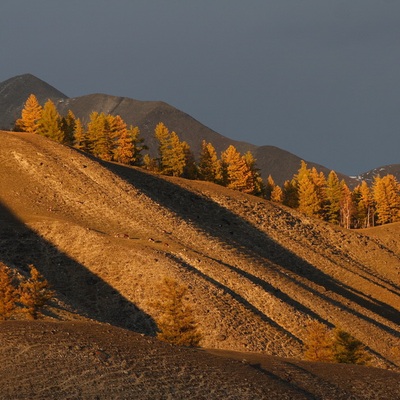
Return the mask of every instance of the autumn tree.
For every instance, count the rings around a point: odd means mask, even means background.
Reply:
[[[272,176],[270,174],[267,178],[267,180],[265,186],[265,196],[267,200],[269,200],[271,199],[271,195],[273,191],[276,186],[276,184]]]
[[[374,225],[374,207],[371,189],[369,187],[366,181],[362,181],[362,183],[356,187],[353,191],[353,197],[355,204],[355,214],[357,221],[357,227],[367,228]]]
[[[107,161],[111,161],[113,154],[113,140],[111,136],[110,119],[103,113],[94,112],[90,114],[90,120],[88,124],[87,129],[88,148],[91,153],[96,157],[100,158]]]
[[[74,113],[70,110],[69,110],[66,116],[62,117],[61,120],[61,125],[60,127],[64,135],[64,143],[71,145],[74,141],[74,138],[76,126],[76,119]]]
[[[0,320],[6,320],[11,319],[12,316],[16,307],[16,303],[18,299],[18,292],[13,283],[12,276],[8,268],[4,263],[0,262]]]
[[[78,149],[84,151],[88,151],[88,143],[87,134],[85,129],[80,119],[78,117],[75,121],[75,128],[73,138],[73,146]]]
[[[185,346],[198,346],[201,339],[201,335],[198,331],[191,307],[186,303],[185,298],[187,291],[187,287],[178,283],[175,279],[165,278],[163,282],[159,287],[157,299],[152,305],[157,309],[159,315],[156,319],[159,328],[158,339],[178,345]]]
[[[168,128],[163,123],[159,123],[155,129],[155,136],[159,143],[158,149],[159,151],[159,172],[165,175],[180,176],[183,174],[187,161],[186,156],[187,144],[181,141],[175,132],[169,132]]]
[[[244,158],[237,150],[232,144],[222,153],[221,158],[222,174],[223,184],[229,188],[240,191],[246,193],[254,193],[255,188],[252,173]]]
[[[265,194],[265,186],[262,179],[260,172],[260,170],[257,166],[256,164],[256,160],[253,155],[250,151],[247,151],[244,155],[243,157],[250,171],[251,176],[252,184],[254,188],[252,192],[251,193],[258,196],[264,196]]]
[[[23,307],[23,310],[26,314],[28,319],[38,319],[41,311],[54,296],[54,292],[50,290],[50,286],[48,282],[33,265],[30,265],[30,277],[20,285],[20,297],[19,301]]]
[[[286,180],[284,183],[282,191],[283,193],[283,198],[282,203],[287,206],[293,208],[298,208],[299,203],[298,194],[297,183],[295,179],[291,179],[293,180]]]
[[[31,94],[26,101],[21,114],[21,118],[17,120],[15,128],[17,131],[21,131],[31,133],[37,133],[38,126],[38,122],[42,115],[42,108],[34,94]]]
[[[183,152],[185,156],[185,164],[182,176],[188,179],[197,179],[198,177],[198,171],[196,163],[195,157],[189,145],[186,141],[183,141],[182,144]]]
[[[61,118],[54,104],[50,99],[45,104],[42,111],[41,117],[38,121],[37,133],[41,135],[61,143],[65,143],[65,134],[61,128]]]
[[[307,164],[303,161],[301,161],[301,166],[295,178],[297,186],[298,198],[298,209],[306,215],[309,216],[319,216],[322,210],[321,201],[318,194],[318,188],[313,179],[312,171],[308,169]]]
[[[304,352],[303,354],[305,359],[311,361],[332,362],[334,361],[333,344],[333,338],[331,330],[327,326],[320,322],[316,321],[310,321],[306,327],[306,335],[304,341]]]
[[[144,138],[141,137],[139,128],[131,125],[128,130],[128,135],[131,137],[132,141],[132,156],[131,163],[132,165],[141,166],[143,163],[143,157],[142,152],[143,150],[147,150],[148,148],[144,143]]]
[[[354,364],[364,365],[367,364],[370,358],[367,353],[363,344],[363,343],[347,332],[343,330],[339,329],[335,329],[334,334],[332,349],[334,354],[335,361],[339,363]]]
[[[198,164],[199,178],[202,180],[217,183],[221,181],[221,169],[217,154],[215,149],[213,145],[203,140]]]
[[[325,192],[326,196],[325,214],[325,218],[329,223],[339,224],[340,220],[340,212],[342,193],[342,186],[337,175],[335,171],[331,171],[328,176],[326,183],[326,188]]]
[[[383,224],[400,221],[400,185],[393,174],[388,174],[382,178],[378,177],[375,178],[372,190],[373,192],[373,197],[375,204],[377,216],[377,223]]]
[[[110,131],[111,139],[115,139],[115,145],[112,149],[113,155],[113,159],[119,163],[128,164],[132,164],[134,146],[133,145],[133,139],[128,129],[126,124],[121,117],[118,115],[111,119],[110,127]]]

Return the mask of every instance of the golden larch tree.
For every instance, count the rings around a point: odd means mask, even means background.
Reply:
[[[203,140],[200,154],[198,167],[199,173],[199,178],[202,180],[216,183],[220,181],[221,177],[220,164],[218,158],[217,153],[213,145]]]
[[[157,336],[161,340],[178,345],[185,346],[197,347],[201,339],[193,313],[192,309],[185,299],[187,292],[187,287],[170,278],[164,278],[163,282],[159,285],[158,298],[154,301],[153,305],[157,310],[159,316],[155,318],[160,331]]]
[[[19,301],[23,307],[23,311],[25,312],[28,319],[38,319],[38,318],[42,310],[54,296],[54,292],[51,290],[48,282],[33,265],[30,265],[30,277],[20,285],[20,297]]]
[[[0,320],[6,320],[11,319],[16,308],[16,303],[18,299],[18,292],[15,286],[14,286],[12,277],[8,267],[4,263],[0,262]]]
[[[31,94],[26,101],[22,110],[21,118],[16,121],[16,130],[31,133],[37,133],[38,126],[38,122],[42,115],[42,108],[34,94]]]
[[[240,191],[246,193],[253,193],[255,189],[252,173],[244,158],[236,148],[232,144],[221,154],[221,162],[222,170],[223,182],[228,188]]]
[[[45,104],[42,111],[41,117],[38,122],[37,133],[43,136],[47,137],[60,143],[65,143],[65,134],[61,128],[61,118],[54,104],[50,99]]]

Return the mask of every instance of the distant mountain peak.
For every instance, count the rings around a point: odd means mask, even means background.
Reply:
[[[19,118],[24,104],[30,94],[35,94],[41,104],[49,99],[56,101],[63,99],[67,99],[68,97],[57,89],[44,81],[29,73],[18,75],[0,83],[0,112],[1,116],[0,125],[0,129],[12,130],[14,125],[15,120]]]

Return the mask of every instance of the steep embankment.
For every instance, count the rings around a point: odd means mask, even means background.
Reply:
[[[160,177],[141,170],[98,161],[67,147],[62,146],[35,135],[2,133],[0,155],[1,214],[4,222],[1,228],[1,260],[11,265],[24,267],[33,262],[52,284],[59,294],[63,310],[52,310],[71,319],[73,313],[148,333],[154,333],[157,312],[152,305],[157,285],[164,276],[171,276],[189,285],[189,296],[203,335],[202,346],[224,349],[260,351],[283,356],[300,356],[307,322],[316,318],[331,326],[339,326],[363,341],[370,349],[374,365],[393,367],[399,364],[399,282],[400,254],[381,242],[357,232],[346,231],[305,217],[293,211],[262,200],[207,183]]]

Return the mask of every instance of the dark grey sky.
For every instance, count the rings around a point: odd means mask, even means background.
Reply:
[[[98,92],[144,100],[163,100],[191,115],[207,126],[228,137],[261,145],[275,145],[306,159],[350,175],[360,173],[379,166],[400,162],[400,0],[260,0],[256,1],[230,0],[106,0],[2,0],[0,7],[0,81],[25,73],[32,73],[71,97]]]

